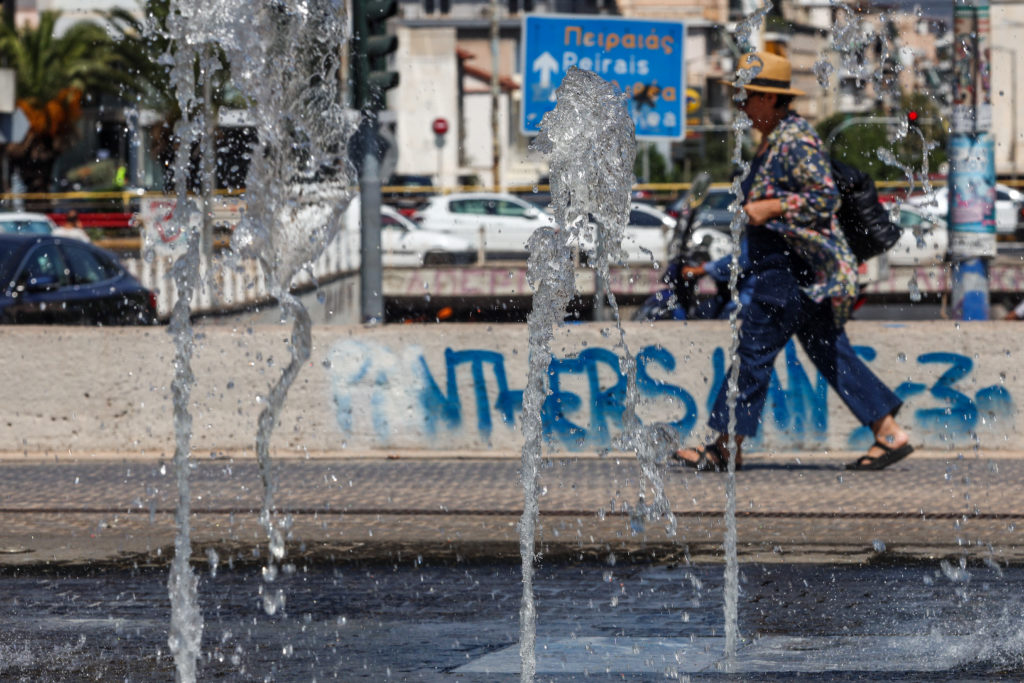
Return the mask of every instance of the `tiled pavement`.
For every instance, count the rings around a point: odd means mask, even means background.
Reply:
[[[751,456],[737,477],[739,550],[748,558],[766,561],[865,561],[881,555],[925,557],[956,556],[965,552],[1015,561],[1024,557],[1016,526],[1024,520],[1024,457],[920,453],[883,472],[846,472],[841,466],[853,457],[795,455]],[[516,454],[468,460],[438,457],[285,459],[276,461],[277,505],[291,525],[291,554],[370,560],[399,560],[412,556],[518,556],[517,525],[523,505]],[[147,460],[6,458],[0,465],[0,565],[167,559],[175,536],[176,479],[170,462]],[[643,533],[631,533],[627,510],[637,502],[640,471],[632,457],[550,458],[542,471],[540,548],[549,556],[646,554],[669,559],[683,555],[718,558],[724,525],[725,475],[665,471],[666,494],[677,518],[677,534],[667,535],[664,521],[650,522]],[[247,558],[267,543],[257,515],[264,494],[259,471],[252,457],[201,459],[191,475],[193,547],[198,556],[211,547]]]

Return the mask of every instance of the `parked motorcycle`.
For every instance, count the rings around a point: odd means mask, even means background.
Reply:
[[[707,172],[702,172],[695,178],[680,204],[681,208],[668,249],[668,264],[661,278],[666,287],[650,295],[633,315],[632,320],[639,321],[702,319],[716,318],[729,298],[727,285],[719,284],[719,292],[714,298],[701,302],[697,296],[697,278],[682,278],[682,269],[688,266],[695,267],[724,255],[716,252],[722,247],[707,234],[703,236],[694,234],[699,227],[697,220],[698,209],[706,196],[711,180]]]

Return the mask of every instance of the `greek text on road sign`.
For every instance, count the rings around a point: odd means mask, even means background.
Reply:
[[[573,66],[593,72],[614,83],[628,94],[637,137],[679,139],[684,136],[687,93],[685,85],[684,49],[685,25],[681,22],[626,19],[603,16],[566,15],[526,16],[524,20],[524,43],[522,72],[524,77],[522,131],[527,134],[537,133],[543,114],[555,108],[556,91],[568,69]]]

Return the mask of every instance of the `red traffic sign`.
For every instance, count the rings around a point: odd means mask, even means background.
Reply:
[[[432,125],[432,129],[435,134],[440,135],[444,135],[448,130],[448,121],[444,118],[438,117],[433,120]]]

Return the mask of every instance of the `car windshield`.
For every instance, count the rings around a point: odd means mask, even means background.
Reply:
[[[923,218],[919,214],[903,209],[899,215],[899,222],[902,227],[914,228],[923,222]]]
[[[728,210],[734,195],[730,192],[713,192],[709,193],[702,205],[702,208],[706,208],[720,210]]]
[[[40,220],[24,219],[0,219],[0,232],[12,234],[46,235],[51,233],[51,229],[48,223]]]

